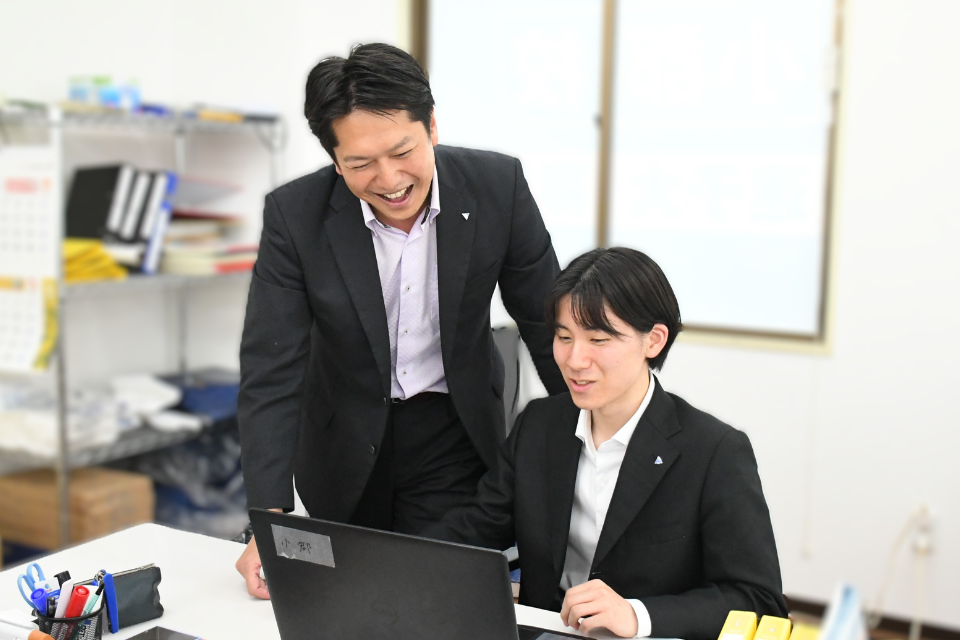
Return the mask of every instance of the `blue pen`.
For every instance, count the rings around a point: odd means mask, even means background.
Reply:
[[[34,608],[39,612],[45,613],[46,609],[46,602],[47,592],[41,588],[37,588],[31,594],[30,599],[33,603]]]

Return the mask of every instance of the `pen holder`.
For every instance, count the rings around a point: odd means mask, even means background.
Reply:
[[[104,626],[103,607],[99,606],[97,610],[86,615],[70,618],[55,618],[44,615],[35,610],[36,622],[40,631],[49,635],[56,640],[101,640]]]

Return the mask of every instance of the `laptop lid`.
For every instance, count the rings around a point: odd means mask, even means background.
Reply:
[[[519,640],[506,557],[496,551],[251,508],[250,517],[282,640],[303,640],[361,638],[368,640]]]

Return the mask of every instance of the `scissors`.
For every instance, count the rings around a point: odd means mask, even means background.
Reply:
[[[42,569],[37,562],[28,565],[24,573],[18,577],[18,586],[22,596],[29,606],[34,607],[34,603],[31,599],[31,594],[38,589],[42,589],[46,592],[54,590],[46,578]]]

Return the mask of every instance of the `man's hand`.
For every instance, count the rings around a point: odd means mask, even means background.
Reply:
[[[255,538],[252,538],[236,563],[235,567],[244,579],[247,587],[248,593],[252,596],[263,599],[270,599],[266,583],[260,576],[261,564],[257,546]]]
[[[621,637],[635,637],[638,630],[638,622],[635,610],[629,603],[601,580],[592,580],[567,590],[560,615],[564,624],[587,634],[600,627],[604,628]]]

